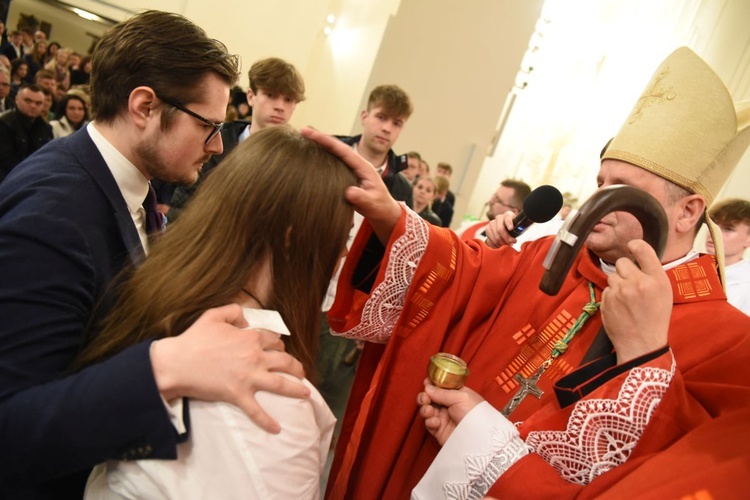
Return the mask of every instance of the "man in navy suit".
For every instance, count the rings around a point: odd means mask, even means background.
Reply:
[[[282,343],[274,334],[238,329],[247,326],[237,305],[209,310],[181,335],[137,345],[96,366],[72,374],[69,366],[81,346],[95,307],[107,309],[106,292],[126,266],[140,261],[149,249],[143,205],[153,176],[171,182],[194,183],[203,162],[223,149],[220,133],[230,87],[237,79],[237,58],[190,21],[176,14],[148,11],[116,26],[102,37],[94,53],[91,91],[96,120],[70,137],[52,141],[16,167],[0,187],[0,498],[81,498],[88,468],[107,459],[176,458],[176,445],[187,438],[190,422],[168,417],[166,402],[177,397],[227,401],[241,408],[261,427],[276,433],[279,425],[260,409],[252,395],[260,389],[301,398],[309,393],[304,387],[270,370],[302,375],[301,365],[283,351]]]

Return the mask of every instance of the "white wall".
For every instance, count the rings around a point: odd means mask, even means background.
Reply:
[[[469,213],[477,214],[498,183],[505,177],[518,177],[534,186],[548,182],[586,199],[596,188],[594,180],[599,166],[598,154],[608,139],[615,134],[661,60],[679,46],[688,45],[713,67],[726,84],[735,101],[750,100],[750,31],[746,28],[750,15],[750,2],[742,0],[547,0],[544,15],[550,22],[540,26],[545,35],[538,40],[540,48],[535,70],[528,77],[529,85],[519,94],[495,155],[486,161],[479,180],[471,194]],[[732,196],[750,198],[750,154],[746,154],[717,198]]]

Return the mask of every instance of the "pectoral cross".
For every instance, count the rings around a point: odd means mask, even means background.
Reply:
[[[520,385],[519,389],[509,402],[505,406],[501,412],[503,416],[507,417],[517,408],[527,395],[532,395],[539,399],[545,393],[535,385],[548,366],[542,364],[536,372],[527,379],[523,377],[519,372],[513,377]]]

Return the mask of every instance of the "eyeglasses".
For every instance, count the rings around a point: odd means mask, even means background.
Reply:
[[[498,204],[502,206],[504,206],[513,210],[518,210],[518,208],[501,200],[497,195],[493,195],[489,202],[489,205]]]
[[[161,97],[157,95],[157,97],[165,103],[197,119],[207,125],[213,127],[213,129],[205,141],[205,144],[210,143],[221,131],[224,127],[225,123],[223,122],[215,123],[183,106],[177,104]]]

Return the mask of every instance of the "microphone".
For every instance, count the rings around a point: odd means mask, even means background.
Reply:
[[[553,186],[549,185],[542,185],[531,192],[525,199],[523,205],[523,209],[513,220],[513,229],[509,231],[510,235],[516,238],[526,231],[531,224],[536,223],[542,223],[550,220],[561,210],[563,203],[563,197],[559,190]]]

